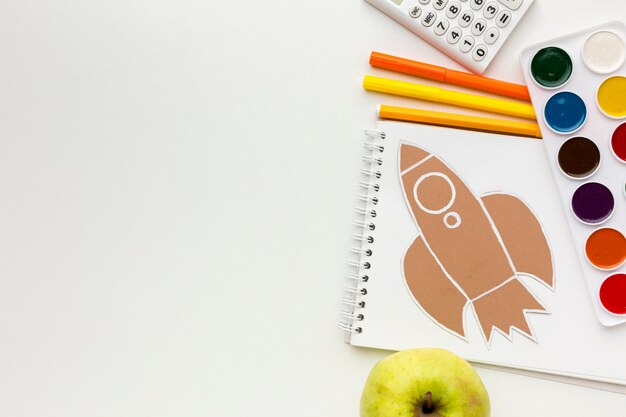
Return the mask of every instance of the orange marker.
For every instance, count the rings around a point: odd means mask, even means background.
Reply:
[[[379,118],[419,123],[486,131],[504,134],[510,134],[541,138],[541,132],[539,126],[535,123],[521,122],[501,119],[480,117],[461,114],[441,112],[392,106],[380,105],[377,110]]]
[[[456,85],[473,89],[526,101],[531,101],[529,93],[526,86],[462,72],[420,62],[372,51],[370,58],[370,65],[380,68],[442,82]]]

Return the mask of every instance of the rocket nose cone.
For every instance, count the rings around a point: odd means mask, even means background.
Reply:
[[[420,148],[410,145],[402,144],[400,148],[400,170],[401,172],[405,170],[430,155],[430,153]]]

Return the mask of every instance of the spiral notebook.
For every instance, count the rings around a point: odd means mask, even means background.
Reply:
[[[596,319],[541,140],[439,127],[380,121],[376,130],[366,131],[357,217],[354,222],[354,231],[341,327],[346,331],[346,341],[356,346],[395,350],[431,346],[446,348],[474,362],[598,381],[626,386],[626,325],[604,327]]]

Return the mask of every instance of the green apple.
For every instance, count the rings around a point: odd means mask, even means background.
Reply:
[[[421,348],[397,352],[378,362],[371,371],[362,393],[360,413],[361,417],[490,417],[490,403],[488,394],[479,376],[469,363],[458,356],[446,350],[431,348]]]

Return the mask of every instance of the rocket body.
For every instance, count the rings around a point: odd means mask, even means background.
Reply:
[[[513,268],[492,222],[479,199],[472,193],[468,187],[445,163],[435,156],[429,154],[419,163],[402,173],[403,190],[422,238],[448,274],[460,286],[470,300],[490,290],[515,275]]]
[[[436,156],[418,147],[402,144],[400,148],[399,168],[402,188],[408,207],[419,233],[403,257],[403,269],[406,282],[415,300],[431,318],[450,331],[460,336],[465,335],[464,311],[468,303],[473,308],[484,336],[489,341],[494,329],[500,329],[506,336],[513,327],[532,338],[532,331],[525,316],[526,312],[542,312],[547,311],[518,278],[518,273],[530,276],[553,288],[553,270],[551,252],[540,224],[528,206],[516,197],[506,193],[493,193],[480,197],[475,195],[463,180],[443,161]]]

